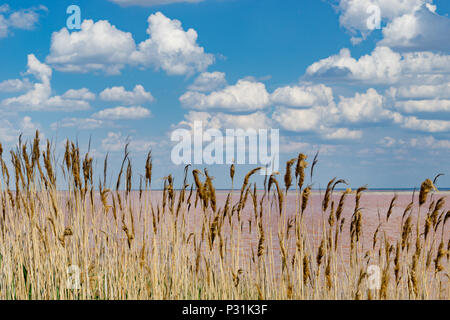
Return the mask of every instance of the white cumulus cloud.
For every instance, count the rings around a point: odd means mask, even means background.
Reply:
[[[38,22],[40,16],[42,12],[46,12],[47,8],[43,5],[14,11],[10,8],[8,4],[0,5],[0,38],[6,37],[13,33],[11,30],[17,29],[26,30],[30,30],[34,29]]]
[[[208,94],[201,93],[199,92],[189,91],[182,95],[179,100],[184,107],[200,110],[217,109],[225,109],[229,111],[253,111],[263,109],[270,105],[270,96],[263,83],[244,80],[240,80],[234,85],[230,85],[221,90],[215,91]]]
[[[178,125],[186,125],[193,128],[195,121],[201,121],[207,128],[222,129],[253,129],[257,130],[270,128],[272,124],[271,121],[264,112],[258,111],[250,114],[240,115],[229,114],[220,112],[214,113],[193,111],[189,111],[185,116],[185,120],[181,121]]]
[[[86,88],[81,88],[83,89],[71,89],[65,92],[62,96],[63,98],[72,99],[91,100],[95,100],[96,96],[96,95]]]
[[[333,140],[357,140],[361,138],[362,138],[363,134],[362,130],[351,130],[347,128],[339,128],[335,129],[330,129],[328,133],[324,133],[323,137],[326,139]]]
[[[340,101],[337,106],[340,112],[341,117],[346,120],[353,123],[368,122],[377,122],[390,117],[391,111],[384,109],[384,99],[382,95],[378,94],[376,90],[372,88],[369,88],[366,93],[355,93],[355,97],[344,98],[346,97],[340,97]]]
[[[28,67],[27,74],[33,75],[39,82],[34,83],[32,87],[27,92],[22,95],[15,97],[4,99],[0,104],[3,107],[13,108],[16,110],[51,111],[70,111],[85,110],[90,108],[90,104],[88,102],[77,97],[70,98],[61,96],[53,96],[51,85],[52,69],[47,65],[39,61],[34,54],[28,54]]]
[[[398,53],[387,47],[376,47],[371,54],[364,55],[357,59],[353,58],[349,50],[345,48],[341,50],[339,54],[331,56],[314,63],[307,68],[306,76],[310,78],[322,79],[330,79],[338,81],[358,81],[366,83],[379,84],[389,84],[410,82],[423,84],[440,83],[448,77],[450,73],[450,55],[428,52],[411,52],[402,54]]]
[[[92,116],[94,118],[112,120],[125,120],[140,119],[149,117],[151,114],[150,110],[147,109],[140,106],[132,107],[127,107],[117,106],[119,107],[105,109],[100,111],[96,113]]]
[[[108,88],[104,90],[100,93],[100,98],[105,101],[109,101],[120,102],[128,105],[132,105],[148,103],[154,101],[154,98],[151,93],[146,91],[142,85],[136,85],[132,91],[126,91],[123,86]]]
[[[378,45],[388,46],[399,50],[410,51],[435,50],[450,52],[450,44],[447,36],[450,32],[450,19],[445,16],[441,16],[431,10],[427,6],[422,6],[421,8],[409,14],[405,14],[394,19],[382,30],[383,38]]]
[[[147,152],[154,147],[158,145],[158,143],[150,140],[131,137],[127,137],[123,136],[121,132],[108,132],[106,137],[101,140],[101,145],[104,151],[111,152],[119,152],[123,151],[127,143],[129,150],[137,152]]]
[[[450,112],[450,100],[443,100],[436,99],[432,100],[416,100],[398,101],[394,104],[397,109],[406,113],[425,112]]]
[[[271,99],[272,103],[286,106],[297,107],[308,107],[318,105],[328,105],[333,103],[333,93],[332,89],[322,84],[317,85],[289,86],[278,88],[271,94]]]
[[[22,118],[18,119],[18,121],[12,122],[6,119],[0,119],[0,142],[5,143],[9,143],[16,142],[20,134],[23,134],[23,137],[30,137],[34,136],[37,129],[40,129],[40,125],[33,122],[31,116],[25,116]],[[44,136],[42,133],[40,136],[41,140],[43,140]]]
[[[118,29],[107,21],[103,20],[94,23],[94,20],[84,20],[81,26],[81,31],[69,32],[67,28],[63,28],[59,31],[52,34],[50,53],[46,60],[50,64],[57,70],[68,72],[79,72],[83,73],[91,71],[103,71],[109,74],[118,74],[128,62],[130,56],[135,50],[136,46],[132,34],[128,32],[124,32]]]
[[[293,109],[284,107],[280,107],[275,110],[272,116],[273,119],[281,125],[284,129],[297,132],[314,131],[319,129],[321,124],[322,116],[322,110],[318,108],[302,109]]]
[[[53,33],[51,42],[50,53],[46,60],[51,65],[59,71],[84,73],[94,71],[100,71],[109,74],[119,74],[127,64],[144,68],[152,67],[157,70],[161,69],[171,75],[187,75],[203,71],[214,62],[214,55],[205,53],[203,48],[197,44],[198,33],[192,28],[184,31],[179,20],[167,18],[163,13],[158,12],[147,17],[149,25],[147,31],[149,38],[137,45],[131,33],[122,31],[118,29],[108,21],[102,20],[95,22],[91,20],[84,20],[79,31],[70,32],[65,28]]]
[[[395,98],[418,99],[441,99],[450,98],[450,82],[446,83],[433,85],[419,85],[401,86],[397,88],[391,88],[393,94]]]
[[[169,19],[160,12],[149,16],[148,21],[149,25],[147,32],[150,38],[140,43],[137,50],[133,52],[130,58],[133,63],[145,66],[153,66],[157,69],[162,69],[169,74],[178,75],[191,74],[195,72],[203,71],[214,62],[214,56],[204,52],[204,48],[200,47],[197,43],[198,36],[196,31],[191,28],[184,32],[180,21],[175,19]]]
[[[351,40],[355,44],[359,43],[366,38],[371,33],[378,29],[382,30],[383,39],[379,43],[380,46],[388,46],[403,51],[426,51],[430,50],[449,51],[450,45],[446,36],[450,31],[450,19],[446,16],[441,16],[436,13],[437,6],[433,4],[433,0],[339,0],[337,7],[340,12],[339,20],[341,25],[349,31],[353,36]]]
[[[416,131],[430,132],[431,133],[446,132],[450,131],[450,121],[443,120],[423,119],[419,119],[414,116],[407,117],[401,118],[400,125],[404,128]]]
[[[91,130],[101,128],[105,126],[105,122],[101,120],[97,119],[87,118],[65,118],[60,121],[52,123],[50,126],[52,130],[56,130],[62,128],[76,128],[80,130]]]
[[[5,80],[1,82],[0,83],[0,92],[15,92],[24,91],[30,89],[32,86],[31,82],[27,79],[22,79],[24,80],[18,79],[8,79],[10,80]]]
[[[194,91],[209,92],[225,86],[227,83],[225,77],[225,73],[221,72],[203,72],[196,78],[193,84],[188,87],[189,90]]]

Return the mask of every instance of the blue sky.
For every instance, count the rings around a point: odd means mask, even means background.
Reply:
[[[280,129],[281,169],[284,162],[302,152],[309,155],[310,163],[316,151],[321,150],[315,179],[317,188],[336,176],[347,179],[352,186],[367,184],[371,187],[415,187],[424,179],[442,172],[447,174],[438,180],[441,187],[450,187],[450,25],[448,1],[416,0],[337,0],[333,1],[217,0],[190,1],[154,0],[96,0],[92,1],[26,1],[0,2],[0,140],[4,148],[13,147],[20,132],[30,138],[38,127],[44,139],[53,139],[57,154],[61,154],[64,138],[77,139],[85,152],[91,137],[91,152],[100,167],[106,152],[110,154],[112,173],[117,171],[124,144],[129,140],[133,164],[142,169],[147,149],[153,149],[155,169],[155,188],[162,185],[162,177],[173,172],[181,182],[183,167],[171,163],[171,132],[177,128],[190,126],[196,120],[208,120],[207,126],[223,130],[236,127]],[[72,3],[81,7],[82,30],[66,30],[66,9]],[[213,164],[209,169],[218,187],[229,187],[228,167]],[[380,29],[371,30],[367,25],[369,5],[378,8],[381,20]],[[238,178],[242,177],[251,166],[238,167]]]

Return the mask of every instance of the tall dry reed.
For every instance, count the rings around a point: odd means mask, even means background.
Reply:
[[[256,168],[247,173],[238,192],[234,193],[236,165],[230,167],[231,190],[220,200],[214,186],[214,178],[205,170],[186,168],[182,185],[176,186],[172,174],[164,178],[164,188],[161,193],[151,192],[152,176],[152,153],[148,153],[138,192],[133,184],[136,173],[126,147],[116,181],[108,181],[108,155],[104,160],[102,174],[94,172],[94,160],[88,153],[83,156],[77,144],[67,141],[61,163],[57,163],[52,144],[48,142],[42,151],[38,131],[34,141],[24,143],[20,137],[17,147],[10,152],[10,164],[5,158],[0,144],[1,185],[0,202],[0,299],[450,299],[449,256],[450,245],[448,224],[450,216],[444,197],[436,198],[436,179],[424,181],[418,194],[403,211],[395,240],[388,236],[397,202],[397,196],[393,197],[384,218],[379,212],[379,224],[371,235],[365,227],[366,209],[360,205],[367,187],[336,192],[338,184],[348,184],[345,180],[334,178],[328,184],[319,208],[311,208],[312,185],[305,185],[306,157],[304,153],[287,162],[283,189],[277,179],[277,172],[267,177],[259,191],[251,177],[262,168]],[[295,184],[296,209],[288,207],[289,190]],[[308,215],[320,215],[319,223],[308,224]],[[310,169],[311,184],[317,159],[317,154]],[[363,238],[373,239],[370,245],[364,244]],[[379,272],[374,280],[373,265]],[[345,211],[352,212],[346,222]],[[57,189],[65,183],[65,191]],[[354,198],[353,204],[346,200]]]

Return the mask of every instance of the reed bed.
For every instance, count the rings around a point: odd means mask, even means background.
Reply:
[[[0,299],[449,299],[449,223],[450,213],[446,208],[445,199],[436,192],[437,179],[424,181],[419,191],[402,211],[401,223],[396,225],[398,237],[394,240],[386,236],[386,230],[391,227],[397,196],[392,197],[387,212],[379,213],[377,229],[369,235],[365,227],[365,210],[360,204],[367,187],[345,190],[346,180],[333,178],[324,190],[320,205],[310,209],[312,185],[306,185],[306,180],[312,180],[317,156],[310,166],[304,153],[287,162],[284,176],[277,172],[267,177],[258,190],[252,179],[262,168],[256,168],[247,173],[239,188],[234,173],[239,169],[232,165],[229,170],[231,189],[220,202],[208,171],[186,167],[181,185],[176,185],[171,175],[164,178],[164,190],[158,194],[152,190],[152,156],[149,152],[138,187],[132,185],[136,175],[126,147],[116,181],[108,181],[108,156],[104,161],[102,173],[93,173],[93,160],[89,153],[82,155],[77,144],[67,141],[61,164],[57,162],[50,141],[42,151],[38,131],[34,141],[23,143],[20,138],[15,149],[10,151],[10,166],[0,145],[1,182],[0,223]],[[311,213],[320,218],[313,228],[305,222]],[[287,208],[287,197],[295,193],[295,209]],[[370,246],[362,244],[363,237],[372,239]],[[63,192],[56,187],[63,183],[66,187]],[[344,208],[353,212],[344,218]]]

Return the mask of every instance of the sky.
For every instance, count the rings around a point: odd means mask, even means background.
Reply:
[[[77,140],[83,152],[89,151],[98,170],[102,172],[103,159],[108,153],[110,161],[110,184],[119,170],[124,147],[128,142],[136,180],[142,172],[147,153],[151,148],[154,161],[154,188],[161,188],[164,177],[171,173],[178,184],[182,182],[184,165],[175,165],[170,154],[177,143],[170,140],[173,131],[182,128],[192,130],[195,121],[203,121],[205,129],[279,129],[280,171],[284,172],[285,162],[302,152],[308,155],[308,163],[320,152],[312,181],[316,188],[324,187],[332,177],[345,178],[352,187],[367,185],[371,188],[411,188],[419,186],[423,180],[444,172],[437,187],[450,187],[450,2],[446,0],[187,0],[134,0],[34,1],[20,0],[0,3],[0,141],[5,149],[14,148],[21,133],[29,140],[38,128],[42,141],[51,140],[58,159],[62,157],[65,139]],[[194,165],[208,169],[217,188],[230,188],[228,164]],[[80,29],[69,29],[67,7],[77,5],[80,9]],[[236,177],[240,181],[252,165],[238,165]]]

